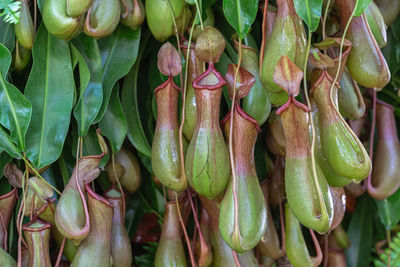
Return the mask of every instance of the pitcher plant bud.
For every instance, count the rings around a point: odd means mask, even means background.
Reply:
[[[208,26],[207,28],[206,26],[197,39],[195,51],[196,55],[201,61],[206,62],[212,62],[217,63],[225,48],[226,43],[224,38],[222,34],[216,29],[214,27]]]

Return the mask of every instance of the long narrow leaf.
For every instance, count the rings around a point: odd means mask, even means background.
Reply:
[[[32,105],[32,120],[28,129],[27,150],[27,156],[34,164],[38,169],[55,161],[61,153],[64,141],[69,127],[73,101],[74,89],[74,82],[69,48],[68,43],[49,34],[43,24],[42,24],[38,32],[33,49],[33,65],[25,90],[25,94]]]
[[[9,70],[11,63],[11,55],[7,48],[0,43],[0,123],[5,127],[10,130],[10,134],[12,141],[16,143],[21,152],[25,150],[25,137],[31,117],[32,109],[30,102],[25,97],[17,88],[6,80],[6,76]]]
[[[367,194],[365,194],[357,199],[357,204],[355,213],[352,215],[349,226],[347,232],[349,237],[351,241],[351,246],[346,251],[346,256],[347,266],[352,267],[361,267],[368,266],[371,250],[373,239],[373,216],[375,209],[374,210],[375,205],[371,199]]]
[[[137,97],[138,92],[137,83],[139,64],[140,62],[139,60],[128,74],[125,79],[122,90],[122,107],[126,117],[128,125],[128,131],[127,135],[129,140],[135,147],[139,152],[150,158],[151,156],[151,147],[144,133],[142,123],[139,112],[138,105]]]
[[[115,153],[119,151],[123,143],[127,133],[127,122],[124,114],[122,108],[119,96],[119,87],[117,84],[113,90],[109,103],[109,104],[103,117],[99,124],[101,130],[103,135],[107,137],[111,144],[112,152]]]
[[[119,79],[127,74],[135,62],[137,57],[140,40],[140,27],[138,30],[134,31],[124,26],[120,25],[113,34],[103,39],[99,40],[99,47],[100,49],[103,67],[103,102],[100,110],[94,122],[99,122],[102,118],[108,105],[108,104],[112,90],[115,84]]]
[[[102,75],[103,71],[102,67],[100,51],[96,40],[83,34],[82,34],[73,41],[76,48],[72,52],[77,54],[79,63],[80,79],[80,90],[79,99],[74,110],[74,116],[78,123],[78,134],[82,137],[86,135],[90,126],[96,117],[100,109],[103,100],[102,81]]]

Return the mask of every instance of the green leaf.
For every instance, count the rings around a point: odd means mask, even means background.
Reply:
[[[306,23],[311,32],[314,32],[317,28],[320,20],[323,1],[324,0],[293,0],[295,7],[297,13],[302,20]]]
[[[389,230],[396,226],[397,224],[400,220],[400,190],[399,190],[394,194],[387,199],[379,200],[375,200],[376,204],[377,204],[379,217],[384,226],[385,226],[386,230]]]
[[[74,90],[74,83],[69,46],[68,43],[49,34],[43,24],[42,24],[38,31],[33,49],[33,66],[26,85],[25,94],[32,105],[32,118],[31,123],[28,129],[27,150],[27,155],[37,168],[43,167],[55,161],[61,153],[64,141],[69,128],[71,111],[72,110]]]
[[[127,27],[119,25],[115,32],[111,35],[98,41],[99,44],[103,67],[103,102],[99,112],[94,122],[98,122],[102,119],[107,107],[113,87],[118,80],[119,79],[127,74],[135,62],[137,57],[140,40],[140,27],[138,30],[134,31]]]
[[[15,40],[14,25],[7,23],[1,20],[0,21],[0,43],[1,43],[8,48],[8,49],[11,53],[14,49],[15,45]]]
[[[226,18],[230,25],[238,32],[239,38],[244,39],[248,32],[249,32],[250,28],[256,17],[258,8],[258,0],[223,0],[223,11]]]
[[[365,9],[369,4],[372,1],[370,0],[357,0],[355,6],[354,10],[353,12],[355,17],[357,17],[361,16]]]
[[[374,203],[368,194],[364,194],[364,195],[358,198],[355,213],[352,214],[347,232],[348,235],[351,241],[351,246],[345,251],[346,255],[347,267],[360,267],[369,266],[369,261],[371,249],[373,241],[373,216],[375,211],[375,207]]]
[[[8,134],[0,124],[0,149],[1,151],[5,151],[11,156],[14,158],[21,158],[21,153],[15,145],[11,140],[10,136]]]
[[[4,45],[0,44],[0,123],[5,127],[10,130],[10,136],[13,142],[17,144],[19,150],[24,151],[25,149],[25,137],[31,117],[32,107],[30,103],[20,91],[13,85],[6,80],[6,77],[11,64],[11,55],[7,48]]]
[[[135,148],[141,153],[150,158],[151,156],[151,147],[148,141],[145,136],[139,111],[137,97],[138,99],[138,90],[137,85],[138,73],[140,62],[140,58],[131,70],[126,77],[122,89],[122,96],[121,98],[123,111],[126,116],[128,126],[128,130],[127,134],[128,138]]]
[[[78,134],[82,137],[86,135],[91,124],[92,124],[98,113],[102,104],[103,97],[102,84],[102,77],[103,71],[100,52],[96,39],[89,37],[82,33],[78,38],[74,39],[73,42],[76,48],[71,50],[77,55],[79,60],[80,82],[80,95],[77,103],[74,109],[74,116],[78,123]]]
[[[119,87],[117,83],[113,91],[110,100],[109,104],[103,117],[99,124],[101,130],[103,135],[107,137],[111,144],[112,152],[117,153],[120,149],[123,143],[127,133],[127,121],[123,112],[119,96]]]

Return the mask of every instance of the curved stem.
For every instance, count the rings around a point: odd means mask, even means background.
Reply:
[[[89,213],[85,197],[83,193],[78,180],[79,172],[79,150],[81,142],[82,137],[79,137],[78,142],[76,153],[76,166],[75,181],[82,203],[84,209],[85,217],[85,225],[84,229],[89,229],[90,225]]]
[[[316,256],[312,258],[315,265],[313,266],[319,266],[320,262],[321,263],[323,255],[322,256],[322,251],[318,241],[315,235],[313,230],[309,229],[310,231],[311,236],[313,241],[316,252]]]
[[[192,248],[191,247],[190,242],[182,217],[179,204],[177,193],[175,193],[175,200],[177,204],[177,209],[180,222],[185,238],[186,243],[187,245],[190,258],[192,266],[195,267],[197,266],[193,252]]]
[[[266,41],[266,24],[267,14],[268,4],[268,0],[265,0],[264,8],[263,11],[262,30],[262,40],[260,50],[259,70],[259,73],[261,73],[264,56],[265,45]]]
[[[187,192],[190,203],[193,214],[194,219],[196,228],[199,234],[201,244],[205,244],[204,236],[203,236],[199,222],[197,214],[197,212],[194,206],[192,197],[188,189],[186,190]]]
[[[314,181],[317,191],[321,207],[325,207],[326,208],[323,202],[324,200],[317,176],[315,158],[314,150],[315,146],[316,136],[314,124],[312,116],[312,111],[310,102],[308,94],[307,83],[307,77],[306,73],[308,57],[309,57],[309,53],[311,45],[311,39],[312,33],[309,28],[308,30],[308,34],[307,51],[303,69],[304,74],[303,79],[304,94],[306,99],[307,105],[309,109],[309,122],[311,129],[312,136],[311,147],[310,152],[311,150],[311,161]]]
[[[235,264],[236,264],[236,267],[241,267],[241,265],[236,252],[233,250],[232,251],[232,252]]]
[[[185,88],[187,78],[187,74],[186,74],[185,78],[185,82],[184,84],[182,72],[181,70],[180,75],[180,81],[181,87],[185,87],[183,88],[182,102],[183,100],[182,107],[182,113],[183,117],[182,117],[180,126],[179,131],[179,140],[181,171],[181,175],[182,179],[186,182],[187,181],[184,157],[183,138],[183,125],[185,118],[185,112],[186,92],[186,88]],[[178,52],[181,57],[182,54],[180,46],[180,41],[178,33],[177,28],[175,17],[170,0],[168,0],[168,4],[173,20],[175,33],[177,42]],[[190,51],[190,39],[188,49],[186,60],[188,59]],[[187,64],[185,64],[186,66],[186,73],[187,73]],[[192,30],[193,32],[193,28],[192,26]]]
[[[197,13],[198,14],[201,28],[202,31],[204,28],[203,21],[201,15],[201,11],[199,5],[198,0],[195,0],[195,2]]]
[[[342,58],[344,41],[349,27],[352,19],[354,17],[355,7],[348,21],[344,30],[340,45],[339,54],[339,58],[337,71],[335,77],[333,81],[330,89],[331,95],[331,100],[332,98],[332,93],[333,89],[337,82],[341,67],[341,62]],[[334,105],[336,109],[337,109],[336,105]]]
[[[323,20],[322,23],[322,34],[324,40],[327,37],[326,32],[326,22],[328,13],[331,0],[328,0],[324,14]]]
[[[80,156],[82,159],[83,155],[83,138],[82,138],[77,141],[80,141]]]
[[[125,0],[121,0],[121,2],[125,10],[125,11],[122,15],[121,13],[122,18],[126,18],[128,15],[129,14],[128,7]]]
[[[181,120],[179,128],[179,140],[181,164],[181,173],[182,177],[186,180],[186,172],[184,156],[183,139],[183,128],[186,116],[186,94],[187,90],[188,72],[188,64],[190,53],[192,36],[194,27],[194,25],[192,25],[188,42],[188,47],[185,59],[185,77],[182,92],[182,99],[181,116]],[[178,42],[179,52],[180,55],[181,53],[180,46]]]
[[[239,57],[237,67],[235,73],[233,91],[232,98],[232,102],[230,114],[229,138],[229,146],[230,164],[232,176],[232,190],[234,202],[234,227],[233,232],[239,232],[238,206],[237,185],[237,179],[235,169],[235,165],[233,151],[233,127],[234,113],[236,93],[236,85],[239,71],[242,59],[242,41],[239,37]]]
[[[66,238],[64,237],[59,251],[55,265],[55,267],[58,267],[60,263],[62,254],[63,254],[64,246],[65,246]]]
[[[119,187],[121,194],[122,200],[123,214],[123,218],[125,218],[125,211],[126,207],[125,200],[125,196],[124,191],[119,180],[119,176],[118,178],[116,174],[115,164],[115,160],[114,153],[112,153],[111,158],[112,159],[113,173]]]
[[[22,158],[22,159],[29,168],[29,169],[33,171],[36,176],[42,180],[55,191],[60,195],[61,195],[61,193],[58,189],[53,186],[39,174],[39,172],[30,164],[28,159],[26,158],[25,153]],[[28,168],[27,171],[29,174]]]

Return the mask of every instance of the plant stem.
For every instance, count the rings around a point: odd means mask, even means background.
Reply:
[[[195,0],[195,2],[197,13],[198,14],[201,28],[202,31],[204,28],[203,21],[201,15],[201,11],[199,5],[198,0]]]
[[[35,173],[35,175],[41,179],[55,191],[60,195],[61,195],[61,193],[58,189],[53,186],[39,174],[39,172],[30,164],[28,159],[26,158],[25,153],[22,158],[22,159],[29,168],[31,170]],[[28,168],[27,171],[29,174]]]
[[[125,196],[124,191],[119,180],[119,178],[116,173],[115,164],[115,160],[114,153],[111,154],[111,155],[113,170],[113,174],[116,180],[119,187],[119,189],[121,193],[122,202],[123,210],[123,218],[125,218],[125,211],[126,207],[125,200]]]
[[[325,10],[323,19],[322,24],[322,36],[324,40],[327,37],[326,32],[326,22],[328,13],[331,0],[328,0],[326,4],[326,8]]]
[[[175,193],[175,199],[177,206],[177,210],[181,226],[182,229],[184,234],[186,243],[187,245],[190,258],[192,266],[195,267],[197,266],[193,252],[187,232],[183,221],[180,209],[177,193]]]
[[[230,164],[232,176],[232,185],[233,183],[232,189],[234,204],[234,227],[233,232],[236,233],[236,232],[240,235],[239,230],[240,232],[239,225],[239,215],[237,189],[237,181],[233,151],[233,120],[235,105],[236,91],[236,87],[237,79],[242,59],[242,41],[239,36],[239,55],[237,67],[235,73],[234,81],[232,98],[232,102],[230,114],[229,139],[229,146]]]
[[[259,70],[260,75],[261,74],[264,57],[265,46],[266,40],[266,24],[267,14],[268,4],[268,0],[265,0],[264,8],[263,11],[262,30],[262,40],[260,50]]]

